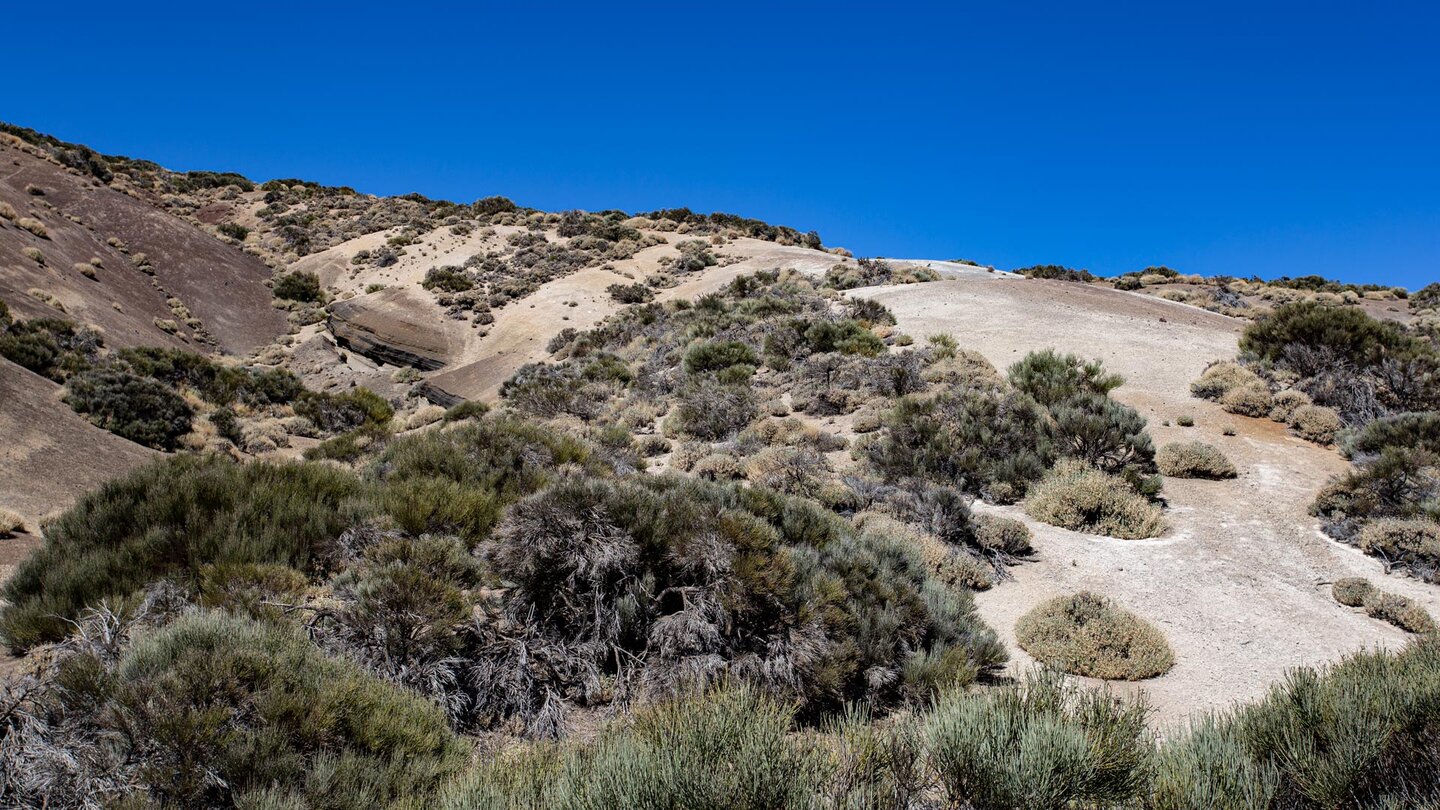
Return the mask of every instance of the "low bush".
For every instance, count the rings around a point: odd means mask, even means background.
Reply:
[[[295,398],[294,409],[296,414],[310,420],[315,426],[328,433],[338,433],[353,430],[365,425],[382,425],[389,422],[394,414],[393,407],[385,400],[367,388],[357,387],[340,394],[305,391]]]
[[[1440,523],[1426,519],[1408,519],[1382,518],[1365,524],[1358,534],[1355,542],[1362,551],[1382,558],[1388,565],[1406,569],[1429,581],[1440,580],[1440,531]]]
[[[1014,558],[1029,554],[1032,550],[1031,546],[1032,534],[1028,526],[1016,519],[990,514],[980,513],[972,516],[976,541],[982,548],[999,551]]]
[[[25,523],[23,519],[20,515],[7,509],[0,508],[0,538],[8,538],[25,531]]]
[[[1011,366],[1007,374],[1012,385],[1046,407],[1051,407],[1081,394],[1107,395],[1123,383],[1123,378],[1105,371],[1101,362],[1097,360],[1087,362],[1074,355],[1062,355],[1050,349],[1030,353],[1022,360]]]
[[[1078,393],[1050,406],[1053,422],[1052,433],[1055,446],[1060,454],[1081,460],[1108,473],[1117,473],[1129,468],[1142,472],[1153,472],[1155,453],[1151,439],[1145,431],[1147,421],[1133,409],[1100,393]]]
[[[1378,455],[1387,447],[1400,447],[1432,453],[1440,453],[1440,412],[1403,413],[1377,419],[1366,424],[1346,439],[1342,448],[1349,457]]]
[[[1197,397],[1214,400],[1219,400],[1234,389],[1263,385],[1263,381],[1252,371],[1237,363],[1229,361],[1223,361],[1210,364],[1198,379],[1191,384],[1191,391]]]
[[[1436,632],[1436,625],[1433,619],[1424,608],[1409,598],[1376,590],[1363,602],[1367,615],[1387,622],[1407,632],[1418,634],[1430,634]]]
[[[752,348],[747,344],[736,341],[703,342],[690,349],[685,355],[684,364],[687,371],[693,374],[717,372],[739,365],[754,367],[759,364],[759,359]]]
[[[1293,389],[1287,389],[1277,392],[1272,399],[1272,407],[1269,414],[1270,420],[1289,425],[1293,421],[1296,413],[1301,408],[1312,404],[1310,397],[1303,392]]]
[[[1270,391],[1264,385],[1248,385],[1232,388],[1220,398],[1223,409],[1230,413],[1252,417],[1268,417],[1273,405],[1273,400]]]
[[[1388,358],[1396,358],[1423,351],[1425,347],[1396,322],[1375,320],[1357,307],[1328,307],[1312,301],[1301,301],[1283,305],[1269,315],[1255,321],[1247,327],[1240,341],[1241,351],[1245,354],[1290,370],[1304,377],[1317,376],[1336,364],[1347,364],[1355,369],[1366,369],[1377,366]]]
[[[1236,469],[1227,457],[1216,447],[1199,441],[1195,442],[1171,443],[1162,446],[1156,456],[1156,462],[1160,472],[1168,476],[1183,478],[1223,479],[1236,477]]]
[[[85,497],[46,529],[44,546],[27,558],[3,589],[8,605],[0,615],[0,631],[10,648],[18,651],[63,638],[84,607],[127,596],[164,576],[194,582],[202,565],[213,563],[282,563],[303,571],[326,571],[337,538],[344,529],[369,510],[366,488],[351,474],[331,467],[295,464],[237,464],[220,458],[180,456],[159,461],[112,481]]]
[[[319,303],[322,299],[323,293],[318,276],[312,272],[302,271],[297,271],[283,274],[276,278],[272,287],[272,294],[278,299],[309,303]]]
[[[177,448],[180,437],[190,432],[194,411],[182,398],[170,388],[154,380],[117,368],[100,368],[82,372],[70,378],[66,384],[64,399],[70,407],[96,425],[120,436],[145,446],[168,451]]]
[[[1120,702],[1099,691],[1081,690],[1053,674],[1031,674],[1021,683],[977,694],[948,693],[920,720],[925,762],[937,780],[947,808],[1018,808],[1119,807],[1135,801],[1146,788],[1145,777],[1152,750],[1145,724],[1146,710],[1142,704]]]
[[[608,285],[606,291],[614,301],[623,304],[632,304],[645,303],[653,300],[655,296],[654,290],[647,285],[640,283],[627,284],[617,284]]]
[[[1126,482],[1074,460],[1064,460],[1031,489],[1024,502],[1025,512],[1037,520],[1067,529],[1127,539],[1137,539],[1157,536],[1167,528],[1160,508],[1138,493]]]
[[[1302,438],[1315,443],[1327,445],[1332,443],[1344,425],[1339,416],[1332,408],[1316,405],[1306,405],[1297,409],[1292,417],[1291,426],[1295,433]]]
[[[1359,577],[1347,577],[1336,580],[1332,585],[1332,595],[1340,604],[1350,607],[1361,607],[1372,596],[1376,589],[1369,581]]]
[[[1160,631],[1137,616],[1114,605],[1110,600],[1089,592],[1082,592],[1073,596],[1056,598],[1037,606],[1020,619],[1015,630],[1018,644],[1038,660],[1068,673],[1110,680],[1139,680],[1154,677],[1168,671],[1174,664],[1173,653]]]
[[[458,267],[450,266],[430,268],[421,283],[422,287],[428,290],[437,290],[453,293],[465,292],[474,288],[475,282]]]
[[[701,379],[692,383],[682,390],[674,413],[679,429],[685,434],[699,439],[718,440],[730,438],[759,417],[758,403],[753,390],[748,384],[741,383],[727,384],[709,379]]]

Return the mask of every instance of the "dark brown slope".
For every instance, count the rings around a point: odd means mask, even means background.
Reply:
[[[30,525],[47,512],[70,505],[79,496],[106,481],[156,457],[157,453],[92,425],[59,400],[61,387],[0,357],[0,506],[21,513]]]
[[[273,340],[285,327],[284,315],[272,307],[268,287],[269,267],[254,257],[149,204],[58,165],[5,138],[0,138],[0,199],[15,208],[17,220],[0,219],[0,295],[21,318],[56,314],[55,310],[28,294],[34,288],[57,297],[72,320],[101,327],[111,347],[138,345],[188,345],[195,350],[244,354]],[[215,341],[212,348],[197,339],[196,329],[181,323],[179,333],[172,336],[154,324],[156,320],[179,320],[166,300],[177,297]],[[48,238],[37,237],[16,224],[19,217],[38,219],[48,232]],[[100,258],[94,279],[87,278],[74,265]],[[21,253],[27,246],[41,251],[43,265]],[[153,275],[136,266],[140,253],[148,259]],[[40,195],[29,193],[27,186],[42,191]]]

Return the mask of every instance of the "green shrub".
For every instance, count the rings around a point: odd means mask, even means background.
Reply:
[[[384,425],[393,418],[393,407],[383,398],[366,388],[357,387],[340,394],[305,391],[296,398],[294,404],[295,413],[309,420],[320,429],[328,433],[346,432],[367,425]]]
[[[1106,372],[1100,360],[1086,362],[1074,355],[1062,355],[1050,349],[1031,353],[1008,369],[1008,378],[1012,385],[1046,407],[1054,406],[1079,394],[1092,394],[1105,396],[1124,382],[1122,377]]]
[[[452,266],[430,267],[421,283],[422,287],[428,290],[440,290],[445,292],[456,293],[462,292],[472,289],[475,285],[474,281],[460,268]]]
[[[626,285],[617,283],[607,286],[606,291],[614,301],[623,304],[633,304],[644,303],[654,300],[655,294],[653,289],[646,284],[636,283]]]
[[[1031,278],[1076,282],[1089,282],[1097,280],[1096,276],[1086,270],[1050,264],[1030,266],[1016,269],[1012,272]]]
[[[681,393],[675,412],[678,428],[689,436],[709,440],[722,440],[733,436],[760,416],[758,403],[749,382],[728,384],[703,378],[690,384]]]
[[[1054,457],[1047,414],[1027,395],[988,388],[951,390],[927,399],[906,396],[886,416],[883,433],[862,448],[870,464],[888,479],[897,480],[919,475],[1003,502],[1012,502],[1023,495],[1032,482],[1040,478]]]
[[[445,413],[442,419],[445,424],[479,418],[489,412],[489,406],[479,401],[467,400],[449,408]]]
[[[277,277],[272,287],[272,294],[278,299],[309,303],[317,303],[322,300],[323,294],[318,275],[302,270],[283,274]]]
[[[1401,357],[1424,351],[1424,346],[1395,322],[1375,320],[1357,307],[1328,307],[1312,301],[1302,301],[1284,305],[1249,325],[1242,336],[1239,347],[1246,354],[1307,376],[1314,376],[1339,362],[1348,363],[1359,370],[1378,366],[1385,358]]]
[[[221,234],[239,241],[244,241],[249,233],[249,229],[244,226],[237,223],[227,222],[217,226],[217,231]]]
[[[1139,617],[1118,607],[1105,598],[1086,591],[1073,596],[1056,598],[1037,606],[1020,619],[1015,630],[1018,644],[1038,660],[1068,673],[1110,680],[1139,680],[1154,677],[1168,671],[1174,664],[1173,654],[1161,631]]]
[[[1061,461],[1042,481],[1033,486],[1024,502],[1025,512],[1037,520],[1067,529],[1127,539],[1137,539],[1157,536],[1167,528],[1161,510],[1123,481],[1074,460]]]
[[[0,615],[0,630],[10,648],[21,651],[42,642],[59,640],[71,629],[66,620],[76,618],[84,607],[128,595],[165,576],[194,582],[201,566],[214,563],[279,563],[308,572],[326,571],[338,535],[369,508],[367,491],[353,475],[330,467],[295,464],[237,464],[215,457],[181,457],[159,461],[111,482],[83,498],[47,529],[45,545],[27,558],[3,590],[9,604]]]
[[[1145,806],[1151,810],[1249,810],[1274,807],[1280,784],[1279,770],[1269,761],[1253,759],[1244,741],[1224,717],[1202,716],[1160,746],[1155,759],[1150,794]]]
[[[1197,442],[1170,443],[1161,447],[1156,457],[1156,463],[1161,473],[1168,476],[1183,478],[1223,479],[1236,477],[1236,469],[1223,452],[1211,445],[1196,441]]]
[[[232,796],[261,788],[285,792],[306,805],[364,809],[406,798],[422,798],[434,787],[434,780],[458,771],[466,754],[437,709],[419,697],[361,672],[354,665],[325,657],[304,638],[286,628],[218,613],[201,613],[137,639],[108,677],[83,677],[104,667],[101,661],[84,655],[67,660],[66,710],[91,713],[89,719],[146,764],[138,772],[140,787],[152,799],[170,806],[221,806]],[[345,773],[342,785],[326,785],[315,778],[332,767]]]
[[[1378,454],[1388,447],[1400,447],[1440,454],[1440,412],[1422,412],[1418,413],[1403,413],[1377,419],[1367,423],[1345,441],[1343,448],[1347,456],[1365,456]]]
[[[457,782],[438,805],[445,810],[542,807],[569,810],[596,808],[751,810],[814,808],[823,769],[819,751],[790,735],[793,710],[745,687],[732,687],[697,698],[660,704],[640,711],[630,723],[614,723],[595,742],[519,752],[482,764]]]
[[[1349,472],[1329,481],[1317,496],[1311,510],[1322,518],[1325,531],[1338,539],[1354,543],[1357,534],[1367,521],[1389,518],[1440,521],[1440,465],[1434,455],[1425,451],[1387,445],[1378,456],[1365,459]]]
[[[1063,455],[1079,459],[1106,472],[1116,473],[1129,467],[1142,471],[1154,471],[1155,452],[1149,435],[1145,431],[1147,421],[1133,409],[1099,393],[1078,393],[1051,406],[1054,446]]]
[[[164,450],[175,450],[180,438],[190,432],[194,411],[177,393],[157,381],[117,368],[101,368],[82,372],[67,380],[64,401],[94,424],[124,438],[149,447]]]
[[[721,371],[738,365],[755,366],[759,365],[759,359],[749,345],[736,341],[704,342],[693,347],[686,353],[684,361],[686,370],[693,374]]]
[[[1052,810],[1088,806],[1122,806],[1140,796],[1151,752],[1143,705],[1122,703],[1100,692],[1079,690],[1052,674],[1031,674],[1021,683],[977,694],[947,693],[921,721],[926,759],[938,779],[947,807],[998,810],[1017,808]]]
[[[1359,577],[1347,577],[1336,580],[1332,586],[1332,595],[1340,604],[1352,607],[1359,607],[1364,605],[1367,600],[1371,598],[1375,591],[1374,587],[1369,581]]]

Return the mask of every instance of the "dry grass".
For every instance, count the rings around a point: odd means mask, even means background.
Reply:
[[[974,527],[978,544],[982,547],[990,550],[999,551],[1011,556],[1021,556],[1030,553],[1032,536],[1030,529],[1022,522],[1013,518],[982,513],[973,515]]]
[[[32,246],[26,246],[21,249],[20,253],[27,258],[38,264],[45,265],[45,260],[42,252],[38,249]]]
[[[1254,384],[1233,388],[1223,395],[1220,401],[1223,408],[1230,413],[1252,417],[1264,417],[1268,416],[1273,406],[1273,399],[1268,389],[1262,384]]]
[[[1108,475],[1075,460],[1061,461],[1041,482],[1032,487],[1024,503],[1026,513],[1040,521],[1067,529],[1127,539],[1139,539],[1157,536],[1165,530],[1166,524],[1159,507],[1149,502],[1118,477]]]
[[[1161,473],[1168,476],[1180,478],[1224,479],[1236,477],[1236,470],[1233,464],[1218,448],[1200,441],[1170,443],[1162,446],[1156,454],[1156,463]]]
[[[1088,592],[1082,592],[1072,596],[1060,597],[1041,604],[1022,617],[1016,625],[1016,638],[1020,646],[1038,660],[1068,673],[1110,680],[1139,680],[1163,674],[1174,665],[1174,655],[1168,643],[1158,629],[1134,614],[1120,608],[1104,597]]]
[[[16,220],[16,225],[25,230],[40,238],[45,239],[49,238],[48,230],[44,224],[34,218],[28,217],[21,217]]]
[[[1255,373],[1233,361],[1222,361],[1210,365],[1196,381],[1191,384],[1191,391],[1195,396],[1208,399],[1220,399],[1233,389],[1262,384],[1261,380]]]
[[[22,517],[16,513],[7,509],[0,508],[0,538],[11,537],[18,533],[23,533],[26,529],[24,521]]]

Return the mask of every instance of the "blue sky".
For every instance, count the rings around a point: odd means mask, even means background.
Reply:
[[[722,210],[814,230],[861,255],[975,259],[1005,267],[1058,262],[1109,274],[1162,263],[1187,272],[1331,277],[1419,287],[1440,274],[1440,3],[1307,3],[966,4],[729,3],[706,9],[696,4],[161,4],[15,4],[4,12],[15,57],[0,91],[0,117],[105,151],[152,159],[175,169],[235,169],[257,179],[296,176],[382,194],[413,192],[463,201],[498,193],[538,208]]]

